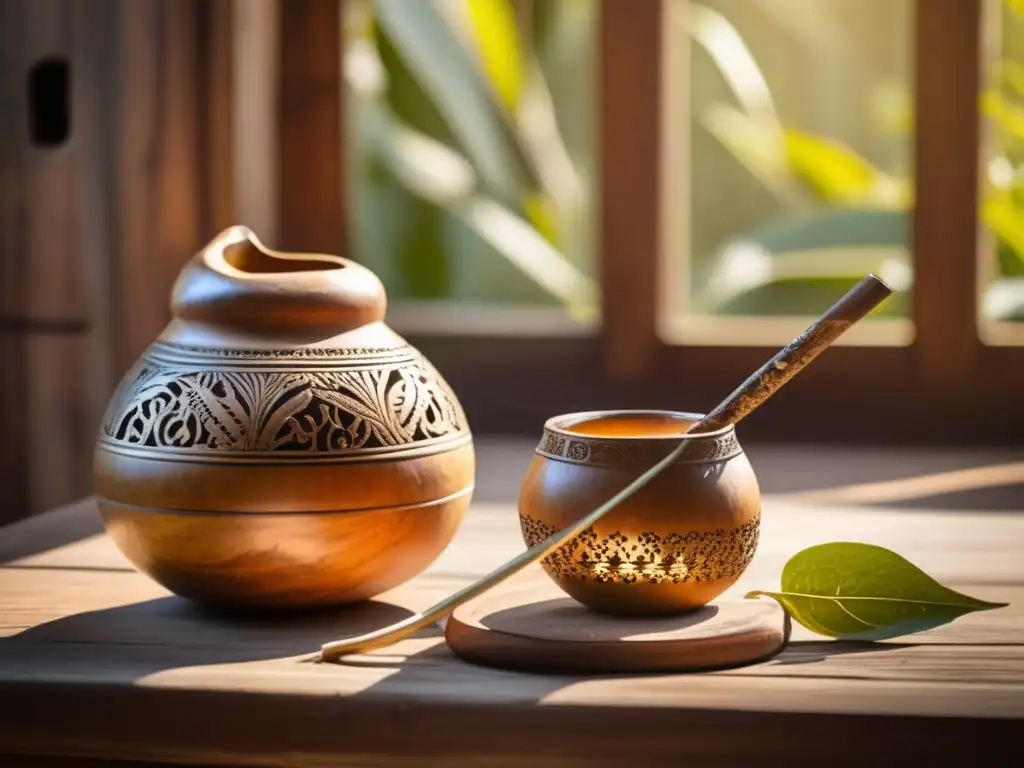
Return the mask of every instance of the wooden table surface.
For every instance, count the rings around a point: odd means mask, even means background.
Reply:
[[[0,530],[0,765],[56,765],[69,756],[115,766],[114,760],[191,764],[311,766],[384,765],[794,765],[885,765],[910,759],[942,764],[1012,764],[995,750],[1018,749],[1024,724],[1024,513],[888,508],[868,490],[765,497],[761,543],[754,562],[732,594],[752,588],[775,588],[785,559],[805,546],[831,540],[865,541],[893,548],[945,583],[981,598],[1011,602],[1008,608],[971,615],[936,630],[874,646],[839,643],[817,638],[797,627],[787,651],[757,666],[705,674],[586,678],[520,674],[475,667],[452,657],[438,629],[338,666],[303,662],[321,643],[388,623],[468,582],[523,548],[512,504],[475,503],[455,541],[425,575],[369,604],[314,616],[242,619],[206,613],[136,573],[103,533],[91,499]]]

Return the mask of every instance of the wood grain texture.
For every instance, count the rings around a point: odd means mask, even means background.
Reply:
[[[94,368],[86,362],[102,338],[108,312],[102,292],[92,291],[88,194],[90,121],[94,115],[83,102],[80,82],[88,83],[92,62],[85,58],[90,41],[74,24],[70,6],[61,0],[21,3],[8,0],[0,4],[0,41],[5,55],[0,70],[0,100],[5,106],[0,132],[0,305],[0,354],[5,362],[0,377],[0,430],[7,437],[0,458],[0,485],[9,492],[0,522],[38,512],[82,495],[88,491],[86,454],[89,434],[97,426],[107,377],[102,365]],[[65,105],[68,118],[68,136],[56,144],[37,143],[29,132],[32,119],[28,85],[33,68],[45,61],[62,61],[69,67]]]
[[[982,79],[981,36],[981,0],[920,0],[915,6],[915,114],[928,118],[915,120],[913,168],[915,173],[912,243],[914,282],[915,357],[921,380],[954,396],[969,391],[981,372],[977,368],[981,346],[977,329],[978,263],[978,190],[980,147],[978,92]]]
[[[280,0],[232,0],[231,40],[232,64],[231,90],[232,110],[231,143],[235,207],[233,224],[242,224],[252,228],[269,243],[276,244],[278,231],[279,161],[276,150],[277,92],[275,76],[278,64],[278,35]]]
[[[598,111],[596,121],[600,134],[597,160],[599,201],[597,214],[604,364],[608,376],[620,380],[635,380],[651,374],[659,344],[656,337],[656,287],[661,251],[661,220],[659,207],[662,67],[661,44],[662,2],[627,3],[620,0],[601,0],[598,4]]]
[[[115,381],[169,318],[168,297],[177,270],[203,241],[206,202],[203,154],[207,94],[217,86],[199,85],[207,65],[206,7],[197,0],[96,0],[92,3],[52,0],[28,3],[6,0],[0,6],[4,56],[0,72],[0,97],[9,108],[2,123],[3,185],[0,203],[0,342],[5,363],[1,376],[0,427],[9,440],[0,460],[0,479],[8,494],[1,519],[16,518],[76,499],[89,491],[90,447]],[[63,58],[69,65],[69,133],[66,141],[52,147],[30,142],[26,82],[31,65],[47,57]]]
[[[467,661],[497,668],[555,674],[576,674],[663,672],[691,672],[740,666],[765,660],[781,650],[788,636],[785,614],[777,604],[740,601],[714,602],[687,616],[667,618],[623,618],[596,614],[567,596],[542,575],[502,586],[456,609],[445,624],[445,639],[452,652]]]
[[[244,608],[303,608],[339,605],[373,597],[417,575],[432,562],[456,532],[471,497],[468,492],[454,498],[403,509],[276,514],[226,514],[178,513],[139,508],[102,501],[101,508],[110,534],[132,563],[177,594],[216,605]]]
[[[343,4],[342,0],[290,0],[279,15],[277,93],[277,157],[279,173],[277,246],[292,251],[346,255],[345,214],[343,197],[345,149],[342,74],[342,18]]]
[[[687,759],[711,765],[853,765],[915,760],[939,765],[983,763],[1012,742],[1024,717],[1024,650],[1018,634],[1024,618],[1024,516],[1008,513],[914,511],[797,504],[768,497],[765,504],[761,547],[747,572],[727,596],[775,585],[784,559],[807,545],[833,540],[865,540],[893,548],[941,580],[981,599],[1009,601],[1009,608],[964,617],[945,627],[876,646],[830,642],[795,626],[789,648],[767,663],[709,674],[588,677],[517,674],[463,664],[443,645],[440,630],[428,631],[391,648],[331,666],[303,662],[323,642],[379,627],[437,600],[522,549],[514,507],[476,504],[452,545],[423,576],[367,605],[313,615],[239,618],[199,610],[134,572],[106,536],[96,533],[96,509],[91,501],[2,530],[0,540],[0,753],[48,753],[117,759],[272,766],[375,765],[583,765],[672,763],[684,745]]]
[[[236,168],[234,151],[236,119],[234,105],[234,59],[233,30],[236,18],[233,0],[209,0],[204,5],[205,12],[200,16],[201,32],[203,41],[201,69],[208,74],[201,81],[205,106],[206,128],[203,163],[206,171],[206,234],[217,232],[236,224],[236,200],[238,195],[235,188]]]
[[[122,0],[113,11],[117,20],[117,88],[112,97],[117,114],[112,134],[105,138],[114,141],[112,198],[115,253],[116,309],[118,320],[114,365],[120,377],[170,320],[169,294],[179,270],[209,237],[203,217],[204,185],[202,138],[205,127],[200,79],[200,4],[194,0]]]

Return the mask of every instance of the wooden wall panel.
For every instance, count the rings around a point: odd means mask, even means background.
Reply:
[[[4,118],[0,123],[0,321],[0,430],[6,436],[0,462],[0,523],[77,498],[91,491],[91,449],[105,405],[120,376],[169,319],[169,293],[180,266],[212,235],[210,201],[223,193],[209,190],[207,179],[222,170],[211,148],[210,105],[216,97],[205,77],[215,43],[210,5],[197,0],[0,0],[0,104]],[[39,147],[31,141],[27,76],[35,62],[56,55],[68,61],[70,128],[66,142]]]
[[[79,434],[93,422],[97,404],[78,394],[91,391],[93,373],[82,367],[79,352],[89,346],[95,316],[103,313],[87,289],[88,266],[76,257],[76,246],[82,232],[82,211],[78,204],[76,182],[82,171],[82,145],[69,122],[66,138],[33,135],[32,125],[39,124],[43,110],[33,109],[31,73],[41,62],[64,63],[70,75],[66,97],[56,111],[74,119],[73,102],[75,48],[71,22],[64,0],[0,1],[0,102],[0,146],[2,170],[0,185],[0,312],[0,431],[4,436],[0,470],[3,493],[0,522],[45,508],[82,490],[82,464],[76,457],[83,444]],[[52,86],[35,92],[59,95]],[[44,120],[51,126],[63,121]]]

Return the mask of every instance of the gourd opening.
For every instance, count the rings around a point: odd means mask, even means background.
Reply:
[[[682,439],[702,440],[719,435],[731,430],[732,426],[709,432],[685,435],[686,429],[702,420],[703,414],[663,410],[627,410],[596,411],[565,414],[551,419],[544,425],[547,430],[566,437],[576,435],[626,441],[660,439],[671,441]]]
[[[678,414],[619,413],[600,416],[565,426],[566,431],[585,436],[614,437],[640,437],[645,438],[669,435],[676,436],[680,435],[697,420]]]
[[[339,260],[328,257],[317,257],[305,254],[287,254],[268,252],[249,240],[245,240],[224,246],[223,259],[226,264],[238,271],[255,274],[275,274],[314,271],[324,271],[344,269],[346,265]]]

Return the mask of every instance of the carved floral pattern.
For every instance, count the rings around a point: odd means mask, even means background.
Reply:
[[[592,526],[541,561],[542,567],[555,578],[629,584],[638,583],[698,583],[737,577],[742,574],[754,556],[759,536],[759,517],[737,528],[663,535],[650,532],[641,533],[633,539],[617,531],[602,537]],[[555,534],[556,529],[529,516],[520,514],[520,523],[526,545],[531,547]]]
[[[401,364],[358,369],[304,370],[215,370],[193,371],[144,358],[111,402],[103,428],[104,437],[117,443],[154,448],[191,449],[219,451],[329,453],[396,446],[450,436],[466,431],[461,412],[446,383],[422,357],[415,357]]]

